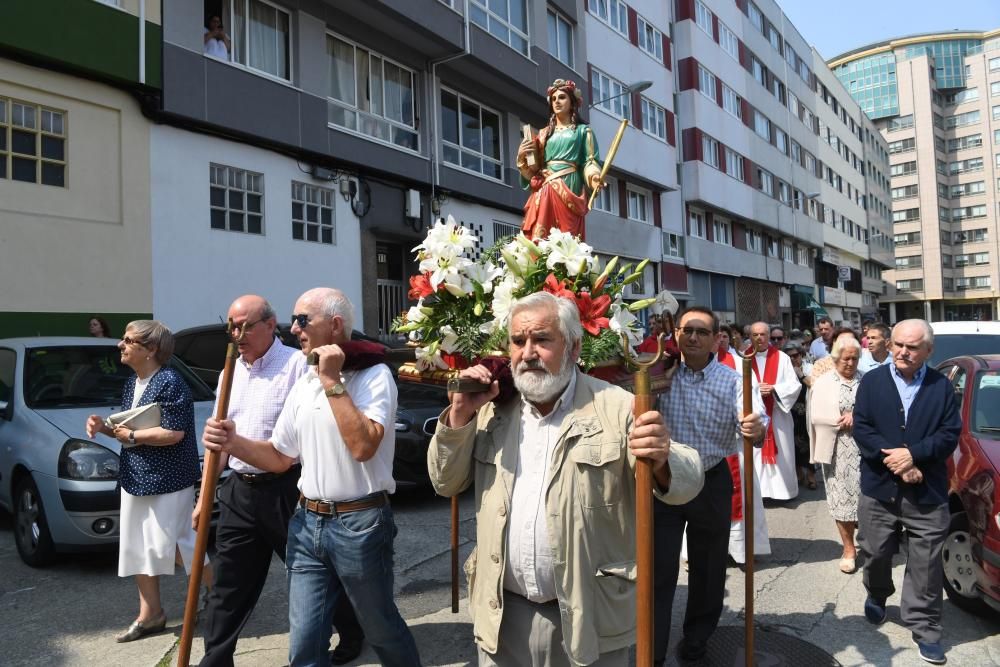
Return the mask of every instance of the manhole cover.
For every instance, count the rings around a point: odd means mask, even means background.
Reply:
[[[840,667],[840,662],[815,645],[794,636],[758,628],[754,635],[754,666],[762,667]],[[744,627],[723,626],[717,628],[709,641],[707,655],[696,664],[703,665],[743,667],[745,660]]]

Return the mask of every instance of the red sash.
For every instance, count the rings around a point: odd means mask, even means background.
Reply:
[[[725,457],[730,469],[733,482],[731,517],[731,521],[739,521],[743,519],[743,514],[742,510],[743,498],[741,480],[741,473],[738,453],[727,457]],[[727,366],[735,370],[736,369],[734,356],[726,350],[720,350],[716,353],[718,362]]]
[[[736,370],[735,361],[732,355],[726,350],[719,350],[717,353],[717,361],[735,370]]]
[[[764,372],[762,381],[755,354],[752,360],[753,371],[759,383],[761,382],[773,385],[777,378],[777,373],[780,359],[778,349],[772,345],[767,348]],[[770,418],[762,451],[762,463],[773,465],[777,463],[777,447],[773,429],[773,419]],[[773,393],[763,399],[767,415],[771,417],[773,413],[774,403],[774,397]]]

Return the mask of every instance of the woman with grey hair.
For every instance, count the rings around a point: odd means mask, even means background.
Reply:
[[[835,368],[814,381],[809,400],[807,416],[810,436],[810,463],[821,463],[830,511],[836,523],[844,549],[839,565],[840,571],[849,574],[856,571],[857,550],[854,538],[857,526],[860,492],[860,474],[861,456],[853,435],[853,411],[860,379],[857,367],[862,347],[856,338],[848,336],[836,337],[831,353]]]
[[[195,435],[193,400],[186,382],[175,370],[167,366],[174,348],[174,337],[167,327],[155,320],[138,320],[129,323],[120,344],[121,362],[136,372],[124,384],[122,411],[156,403],[160,411],[160,425],[138,429],[122,425],[110,429],[101,416],[91,414],[86,423],[88,438],[99,432],[115,438],[121,443],[120,464],[121,501],[119,535],[119,577],[135,576],[140,598],[139,616],[124,632],[116,636],[117,642],[126,642],[163,631],[167,619],[160,601],[159,576],[173,574],[176,560],[180,559],[190,572],[195,537],[190,519],[200,470]]]

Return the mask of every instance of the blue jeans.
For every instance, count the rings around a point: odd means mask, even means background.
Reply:
[[[420,666],[420,662],[415,642],[393,599],[393,541],[396,531],[391,506],[387,504],[381,507],[330,516],[319,515],[298,507],[289,524],[286,560],[288,575],[290,637],[289,660],[291,667],[328,667],[333,614],[339,596],[346,593],[353,605],[362,628],[382,664],[392,667]]]

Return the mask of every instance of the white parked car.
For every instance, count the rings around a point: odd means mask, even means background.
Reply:
[[[1000,321],[952,321],[950,322],[931,322],[935,340],[933,353],[928,361],[929,366],[935,367],[941,362],[949,358],[966,355],[1000,354]]]
[[[118,542],[120,497],[118,486],[120,442],[99,433],[93,440],[86,438],[85,423],[89,414],[107,415],[120,410],[124,383],[133,371],[121,363],[116,339],[67,337],[0,339],[0,506],[14,514],[14,539],[21,559],[30,566],[40,566],[52,561],[57,552],[114,549]],[[197,429],[211,415],[215,393],[178,359],[170,362],[186,380],[193,395]]]

